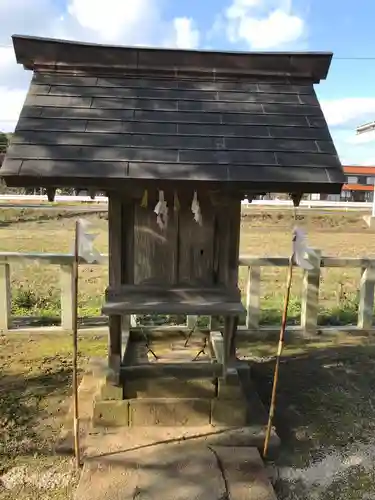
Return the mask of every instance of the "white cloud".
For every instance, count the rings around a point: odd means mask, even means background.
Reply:
[[[174,45],[176,48],[187,49],[193,49],[198,47],[200,38],[199,30],[194,26],[194,22],[192,18],[182,17],[178,17],[180,18],[175,18],[173,22],[175,42]]]
[[[365,123],[372,122],[375,118],[375,98],[359,97],[347,97],[349,98],[334,99],[328,100],[320,99],[321,105],[339,155],[341,160],[344,164],[373,165],[375,156],[375,131],[357,135],[356,132],[357,127]]]
[[[139,0],[135,1],[113,0],[69,0],[67,11],[71,18],[65,17],[64,20],[68,26],[66,27],[72,29],[74,23],[78,23],[82,36],[93,38],[97,41],[112,43],[119,43],[146,44],[152,41],[152,37],[160,21],[158,9],[154,0]],[[76,34],[80,31],[75,28]]]
[[[343,164],[368,165],[374,164],[375,152],[375,144],[372,142],[356,142],[356,134],[355,129],[351,128],[330,127],[331,134],[337,149],[340,158]]]
[[[305,22],[302,17],[293,12],[291,0],[232,0],[232,4],[227,8],[224,15],[227,23],[227,35],[230,42],[235,43],[245,42],[252,50],[277,48],[295,41],[301,39],[305,32]]]
[[[359,134],[354,135],[348,138],[348,143],[356,145],[359,144],[367,144],[375,141],[375,130],[371,130],[373,131],[370,131]]]
[[[23,105],[25,98],[26,94],[25,90],[15,90],[0,86],[1,115],[0,116],[0,130],[5,132],[12,131],[17,121]]]
[[[19,34],[123,45],[165,46],[183,48],[196,48],[199,43],[199,32],[191,18],[179,17],[167,22],[163,17],[162,8],[165,0],[66,0],[65,10],[54,0],[0,0],[0,17],[2,21],[0,27],[0,54],[0,100],[2,107],[0,118],[0,130],[9,131],[13,130],[23,103],[31,75],[16,63],[11,38],[11,34]]]
[[[352,97],[350,98],[327,100],[322,99],[320,102],[335,143],[340,157],[344,163],[348,164],[369,165],[374,165],[375,149],[375,132],[370,132],[357,135],[356,130],[359,125],[375,120],[375,98],[368,98]]]
[[[13,48],[9,47],[0,47],[0,100],[1,104],[0,121],[0,130],[7,131],[11,131],[14,127],[22,107],[26,94],[25,89],[29,83],[30,77],[21,66],[18,66],[15,59]]]
[[[354,129],[363,123],[374,120],[375,116],[375,98],[371,98],[351,97],[352,98],[347,98],[331,100],[321,100],[320,102],[327,121],[330,126],[340,126],[344,125],[349,128],[350,126]]]

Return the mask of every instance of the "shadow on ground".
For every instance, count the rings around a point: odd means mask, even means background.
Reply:
[[[275,420],[276,425],[284,446],[292,450],[303,450],[322,441],[327,445],[347,444],[351,441],[365,437],[370,425],[375,428],[375,422],[370,421],[373,416],[372,405],[375,401],[374,385],[375,381],[375,345],[368,344],[359,346],[337,346],[325,348],[312,348],[307,353],[284,356],[281,364]],[[252,365],[252,374],[259,394],[264,404],[269,407],[272,385],[273,373],[275,361],[264,362]]]
[[[71,369],[63,362],[57,370],[50,370],[47,365],[44,373],[36,375],[9,375],[0,370],[0,455],[5,462],[21,455],[45,454],[49,456],[52,452],[51,439],[53,435],[52,420],[59,416],[60,410],[63,414],[63,401],[67,394],[70,385],[71,375]]]

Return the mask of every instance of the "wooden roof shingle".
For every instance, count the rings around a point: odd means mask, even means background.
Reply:
[[[88,187],[133,180],[204,181],[219,183],[225,182],[244,190],[322,192],[339,192],[345,179],[327,124],[312,84],[327,75],[332,54],[218,53],[210,52],[112,47],[16,36],[13,39],[17,61],[35,72],[1,172],[9,185],[43,185],[68,186],[83,183]]]

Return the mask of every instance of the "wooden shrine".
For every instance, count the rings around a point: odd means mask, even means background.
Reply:
[[[106,46],[14,35],[13,40],[17,61],[33,72],[31,84],[10,146],[0,172],[9,186],[47,187],[50,192],[59,187],[83,187],[107,192],[109,199],[109,281],[103,311],[110,319],[109,350],[110,367],[126,378],[159,376],[160,366],[124,365],[121,342],[125,318],[131,314],[185,314],[223,317],[223,358],[213,363],[198,363],[183,367],[186,378],[215,376],[225,379],[236,363],[235,337],[239,315],[244,311],[237,283],[242,198],[268,192],[291,193],[297,200],[305,193],[339,193],[344,182],[344,174],[313,86],[327,76],[332,53],[229,53]],[[181,366],[164,364],[161,376],[179,376]],[[168,219],[154,211],[159,201],[168,207]]]

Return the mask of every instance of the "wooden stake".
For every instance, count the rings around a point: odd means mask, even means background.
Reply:
[[[78,371],[77,367],[78,349],[78,275],[79,253],[79,222],[76,220],[75,229],[74,258],[73,263],[73,381],[74,429],[74,441],[76,464],[78,469],[81,465],[80,454],[79,431],[79,420],[78,397]]]
[[[292,281],[293,269],[293,256],[291,256],[289,260],[288,274],[282,319],[279,340],[273,383],[273,387],[272,391],[269,415],[266,434],[264,445],[263,454],[263,458],[266,458],[268,450],[270,435],[271,435],[272,425],[276,401],[276,396],[280,362],[281,357],[284,343],[285,332],[287,319],[288,308]]]

